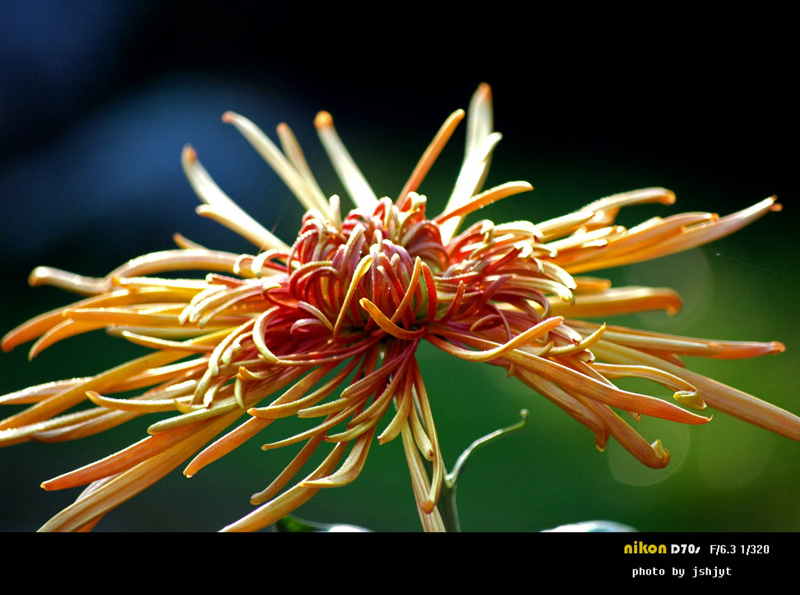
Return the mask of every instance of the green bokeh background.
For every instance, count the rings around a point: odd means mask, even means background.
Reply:
[[[394,197],[448,111],[467,105],[472,90],[484,79],[495,86],[496,129],[504,133],[485,187],[511,180],[530,180],[535,192],[506,199],[478,213],[497,222],[520,219],[542,221],[618,191],[660,185],[677,192],[677,205],[631,207],[619,217],[628,226],[652,216],[697,210],[728,214],[777,192],[786,207],[737,234],[705,247],[606,273],[618,285],[671,286],[685,298],[683,312],[674,318],[659,312],[608,319],[610,323],[690,336],[736,340],[782,341],[785,354],[737,362],[686,358],[688,367],[798,413],[800,331],[796,309],[800,287],[796,230],[797,187],[789,160],[752,159],[762,150],[780,154],[775,145],[797,128],[794,112],[768,113],[769,103],[759,100],[753,105],[729,93],[734,82],[759,98],[760,70],[715,70],[719,80],[698,74],[689,81],[667,60],[645,72],[630,63],[612,74],[586,56],[554,68],[561,56],[540,57],[522,41],[510,56],[463,65],[451,47],[422,76],[428,85],[416,86],[412,75],[427,64],[421,59],[398,72],[396,88],[384,85],[395,62],[371,69],[356,61],[334,72],[349,82],[377,77],[374,94],[329,84],[335,76],[294,57],[299,73],[320,79],[292,86],[290,76],[266,82],[256,70],[219,80],[224,86],[249,75],[268,92],[299,99],[309,118],[291,123],[325,192],[345,194],[313,135],[313,109],[331,110],[340,134],[378,194]],[[475,453],[458,486],[461,527],[467,531],[537,531],[584,520],[612,520],[645,531],[800,531],[800,444],[719,413],[705,426],[683,426],[646,418],[634,426],[649,440],[662,439],[673,461],[660,472],[644,468],[612,440],[605,452],[597,452],[592,433],[499,368],[457,361],[424,344],[418,353],[448,467],[474,439],[516,422],[523,407],[532,413],[526,428]],[[96,530],[215,531],[252,510],[247,498],[269,484],[296,452],[291,448],[263,453],[258,447],[308,426],[287,419],[188,480],[178,471],[105,517]],[[66,444],[24,444],[0,451],[0,530],[33,530],[73,500],[80,490],[45,493],[39,483],[109,454],[143,437],[149,421],[139,420],[105,434]],[[27,262],[8,254],[0,300],[0,329],[4,332],[38,313],[67,304],[72,297],[52,288],[28,288],[24,277],[35,265],[50,264],[84,274],[101,275],[129,257],[171,246],[169,236],[122,245],[92,221],[65,230],[46,262]],[[296,513],[312,521],[349,523],[380,531],[418,531],[420,527],[401,442],[372,446],[363,474],[349,487],[323,491]],[[29,363],[24,346],[0,357],[0,394],[41,382],[102,371],[143,351],[95,332],[54,346]],[[463,125],[421,188],[434,214],[444,206],[458,171],[463,148]],[[286,205],[275,223],[278,236],[292,241],[302,212],[282,187],[273,194],[236,197],[247,211],[271,227],[264,213],[266,203]],[[193,215],[195,201],[187,182],[184,193],[172,198],[186,207],[171,227],[204,244],[214,225]],[[265,166],[254,159],[232,172],[215,173],[213,149],[206,138],[189,138],[200,150],[205,165],[218,177],[262,175]],[[216,248],[249,251],[251,246],[228,233]],[[731,142],[752,152],[722,163],[715,152],[732,155]],[[653,84],[679,90],[668,101]],[[532,56],[551,66],[537,71]],[[658,386],[643,387],[669,399]],[[174,176],[181,176],[176,150]],[[269,132],[276,122],[258,122]]]

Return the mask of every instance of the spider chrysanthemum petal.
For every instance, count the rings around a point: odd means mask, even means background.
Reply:
[[[258,507],[226,530],[254,530],[275,522],[323,490],[348,484],[360,475],[373,443],[402,442],[419,515],[425,530],[442,530],[445,524],[437,505],[447,476],[433,412],[416,356],[419,343],[425,340],[455,358],[500,366],[590,429],[600,450],[611,436],[644,464],[656,468],[669,464],[669,454],[659,440],[645,440],[618,412],[651,416],[686,424],[707,423],[706,405],[799,441],[800,418],[770,404],[683,368],[680,358],[687,355],[734,359],[783,352],[781,343],[727,342],[672,336],[580,320],[648,310],[679,311],[681,300],[672,290],[641,287],[612,288],[610,281],[582,273],[648,260],[700,245],[728,234],[779,208],[773,196],[730,216],[694,212],[650,220],[629,229],[614,222],[620,208],[643,203],[673,204],[674,193],[659,187],[607,196],[563,217],[537,223],[479,221],[459,232],[466,216],[498,200],[533,189],[527,182],[511,182],[482,191],[491,155],[501,136],[493,130],[491,89],[483,83],[469,104],[465,158],[444,212],[430,217],[419,186],[465,114],[459,109],[445,121],[395,200],[378,198],[334,128],[331,115],[321,111],[314,120],[320,139],[356,208],[344,214],[339,196],[325,197],[289,127],[278,125],[281,149],[251,121],[230,111],[223,115],[267,161],[306,209],[295,241],[287,245],[244,212],[217,186],[188,145],[181,159],[188,180],[204,204],[197,211],[237,232],[258,247],[254,255],[212,251],[178,236],[178,248],[135,258],[102,278],[89,278],[41,266],[30,276],[32,285],[49,284],[86,296],[75,304],[39,316],[8,333],[1,342],[4,351],[32,340],[31,357],[67,337],[102,328],[153,352],[91,377],[47,383],[0,397],[0,403],[29,406],[0,423],[0,446],[31,440],[69,440],[97,433],[143,415],[169,414],[149,426],[147,437],[121,451],[44,483],[46,490],[89,485],[76,501],[42,527],[48,530],[91,529],[104,514],[181,465],[190,477],[284,418],[295,417],[308,421],[307,429],[262,446],[266,450],[300,444],[297,455],[279,476],[250,500]],[[621,389],[611,381],[633,375],[673,390],[674,401]],[[185,269],[205,272],[203,279],[174,279],[167,275]],[[299,481],[297,477],[320,449],[323,460]],[[72,412],[88,400],[92,406]]]

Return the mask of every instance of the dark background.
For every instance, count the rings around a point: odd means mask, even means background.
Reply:
[[[787,15],[772,13],[619,12],[494,3],[478,9],[432,3],[359,5],[237,2],[75,2],[11,0],[0,4],[0,250],[3,266],[3,332],[44,310],[66,304],[71,297],[51,288],[27,288],[26,274],[40,263],[99,277],[131,257],[170,246],[176,230],[203,244],[230,250],[250,250],[244,241],[193,214],[196,201],[179,168],[180,147],[190,141],[217,182],[252,215],[290,242],[302,212],[280,181],[220,115],[229,108],[248,116],[270,134],[281,120],[292,125],[326,193],[343,192],[315,137],[312,122],[317,109],[330,110],[345,143],[378,193],[395,196],[437,128],[450,112],[466,105],[479,82],[489,82],[494,92],[496,129],[504,133],[487,185],[526,178],[537,190],[481,213],[491,218],[545,220],[613,192],[655,185],[670,187],[679,197],[673,209],[641,207],[622,214],[623,223],[685,210],[731,212],[778,193],[785,210],[709,247],[610,273],[617,283],[675,286],[687,300],[681,317],[633,316],[613,322],[684,334],[733,339],[782,340],[789,350],[779,357],[743,362],[689,361],[693,368],[798,412],[796,384],[798,259],[796,250],[797,132],[795,69]],[[533,412],[526,430],[477,454],[458,489],[463,527],[468,530],[534,530],[601,517],[651,531],[799,530],[799,445],[719,415],[704,428],[673,427],[646,420],[639,426],[651,440],[661,436],[673,453],[673,464],[661,473],[639,468],[614,446],[598,455],[591,434],[547,402],[490,368],[455,363],[427,349],[421,355],[448,464],[476,437],[514,422],[522,406]],[[251,444],[190,480],[174,475],[109,516],[98,529],[214,530],[248,512],[247,496],[267,485],[291,453],[262,453]],[[69,445],[23,445],[0,452],[0,530],[34,530],[78,494],[42,492],[39,482],[112,452],[142,435],[143,424],[112,433]],[[375,529],[418,530],[416,514],[400,443],[374,447],[362,477],[353,486],[320,494],[299,513],[314,520],[351,522]],[[28,364],[23,346],[0,359],[0,394],[56,378],[95,373],[133,353],[100,334],[56,345]],[[434,213],[444,205],[463,152],[463,132],[457,133],[423,187]]]

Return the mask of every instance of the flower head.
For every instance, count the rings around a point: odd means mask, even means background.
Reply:
[[[34,339],[31,357],[64,338],[101,328],[153,352],[96,375],[35,386],[0,398],[0,403],[31,405],[0,423],[0,446],[28,440],[65,441],[104,431],[141,415],[169,413],[151,425],[144,440],[87,466],[43,483],[47,490],[89,485],[74,503],[44,525],[49,530],[89,529],[107,512],[188,460],[183,474],[191,476],[284,417],[309,419],[308,430],[263,446],[264,450],[297,444],[297,456],[265,490],[251,497],[257,508],[227,529],[259,529],[292,512],[322,489],[350,484],[360,473],[374,442],[402,441],[423,528],[442,529],[437,503],[446,473],[431,404],[415,354],[420,341],[427,341],[458,359],[494,364],[554,403],[592,431],[601,450],[611,436],[648,467],[667,465],[670,455],[658,440],[650,444],[617,411],[691,424],[706,424],[705,404],[788,437],[800,440],[800,419],[776,407],[683,368],[681,355],[738,358],[783,352],[781,343],[726,342],[672,336],[580,320],[655,309],[677,312],[681,301],[671,290],[612,286],[609,281],[582,273],[648,260],[697,246],[733,232],[778,207],[773,197],[723,218],[706,212],[651,219],[630,229],[614,224],[620,207],[650,202],[674,203],[674,193],[659,187],[608,196],[563,217],[539,223],[479,221],[460,232],[465,216],[497,200],[533,189],[527,182],[512,182],[481,191],[499,134],[492,131],[491,91],[482,84],[470,103],[465,159],[444,212],[431,217],[418,187],[465,113],[459,109],[445,121],[395,201],[377,197],[340,140],[330,115],[322,111],[314,121],[321,140],[355,207],[344,213],[338,196],[326,197],[312,175],[297,141],[285,123],[278,126],[281,150],[251,121],[229,111],[222,119],[236,127],[284,181],[307,210],[293,244],[284,243],[241,210],[214,182],[188,146],[181,157],[189,181],[203,203],[196,211],[227,226],[255,244],[253,254],[235,254],[208,249],[176,235],[177,249],[142,255],[98,280],[40,266],[31,274],[31,284],[53,284],[87,296],[72,305],[39,316],[4,336],[4,351]],[[643,378],[672,389],[676,403],[619,388],[612,381],[625,375]],[[318,449],[327,449],[323,461],[299,482],[294,479]],[[203,279],[176,278],[171,272],[201,270]],[[71,410],[89,398],[94,407]]]

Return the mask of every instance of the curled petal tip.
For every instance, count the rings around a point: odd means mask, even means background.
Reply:
[[[668,450],[664,447],[660,439],[658,439],[652,443],[651,446],[657,458],[661,460],[664,467],[669,463],[670,458],[670,454]]]
[[[609,436],[607,432],[601,431],[596,431],[595,434],[595,446],[599,452],[604,452],[606,448],[608,441]]]
[[[481,82],[478,87],[477,92],[483,94],[488,98],[491,98],[492,93],[491,88],[491,87],[488,83],[484,82]]]
[[[682,311],[683,307],[683,301],[681,297],[677,293],[671,292],[666,295],[664,299],[665,304],[664,307],[664,311],[670,316],[674,316],[678,314]]]
[[[223,113],[222,117],[222,121],[229,124],[234,122],[233,121],[235,120],[236,116],[235,112],[229,111],[227,111]]]
[[[769,353],[773,354],[777,354],[782,353],[786,350],[785,346],[782,342],[774,341],[769,344],[773,347]]]
[[[679,403],[684,406],[699,410],[703,410],[706,408],[706,404],[700,395],[695,391],[685,391],[681,390],[674,393],[673,398]]]
[[[320,129],[329,127],[333,125],[333,120],[331,114],[325,110],[318,112],[314,120],[314,124],[316,128]]]
[[[31,272],[28,278],[28,283],[31,287],[35,287],[44,284],[46,279],[49,277],[49,267],[38,266]]]

